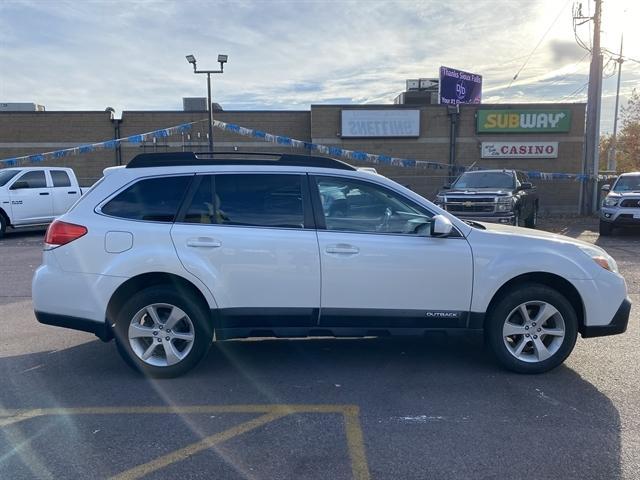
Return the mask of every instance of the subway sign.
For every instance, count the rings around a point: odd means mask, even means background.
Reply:
[[[531,132],[556,133],[569,132],[571,125],[571,112],[567,109],[537,109],[533,110],[527,109],[491,110],[479,109],[477,112],[477,133],[522,133]]]

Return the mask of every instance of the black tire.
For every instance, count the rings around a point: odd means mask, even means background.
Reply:
[[[7,226],[7,222],[5,217],[3,213],[1,211],[0,213],[0,237],[1,239],[4,235],[6,231]]]
[[[525,227],[535,229],[537,225],[538,207],[536,204],[530,216],[524,221]]]
[[[609,222],[607,222],[600,220],[599,225],[599,234],[603,236],[610,236],[613,232],[613,225]]]
[[[518,227],[520,223],[520,211],[518,210],[517,209],[514,213],[514,217],[512,225]]]
[[[492,308],[488,314],[485,326],[485,339],[492,352],[500,364],[507,369],[518,373],[533,374],[544,373],[562,364],[574,348],[578,332],[578,324],[576,312],[568,300],[559,292],[542,284],[529,283],[520,285],[505,293]],[[564,324],[564,337],[560,339],[550,335],[546,336],[541,335],[538,341],[543,342],[558,342],[551,346],[556,349],[552,355],[544,360],[536,360],[537,354],[532,338],[538,326],[531,328],[528,341],[522,334],[518,340],[525,340],[526,348],[523,352],[528,355],[527,349],[531,352],[530,361],[524,361],[516,357],[507,346],[503,333],[503,328],[510,315],[521,305],[527,302],[544,302],[554,307],[561,314],[561,319]],[[555,322],[556,317],[552,317],[548,322]],[[516,346],[514,341],[514,350]]]
[[[206,355],[211,345],[213,337],[213,330],[208,309],[204,302],[188,290],[166,285],[156,285],[137,292],[126,302],[117,315],[114,333],[118,350],[124,361],[135,370],[149,376],[159,378],[170,378],[182,375],[197,365]],[[151,365],[140,358],[134,351],[128,336],[129,327],[138,313],[148,306],[154,304],[166,304],[177,307],[183,311],[191,321],[192,326],[193,340],[190,349],[183,359],[174,364],[161,366]],[[161,335],[157,337],[149,337],[152,343],[160,338],[159,343],[163,348],[159,354],[165,353],[163,341],[165,333],[159,331]],[[181,342],[172,338],[171,342]],[[179,333],[174,330],[173,334]]]

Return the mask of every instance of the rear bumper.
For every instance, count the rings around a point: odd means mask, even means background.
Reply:
[[[95,334],[97,337],[106,342],[112,339],[113,335],[111,330],[106,322],[98,322],[91,320],[81,318],[62,315],[43,312],[35,311],[35,315],[38,321],[43,324],[87,332]]]
[[[627,298],[625,298],[611,321],[608,325],[594,326],[586,326],[582,327],[580,332],[583,338],[589,338],[613,335],[624,333],[626,331],[630,314],[631,306],[631,301]]]

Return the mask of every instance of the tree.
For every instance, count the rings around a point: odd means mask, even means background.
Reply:
[[[620,123],[621,127],[618,133],[616,145],[617,173],[621,173],[640,170],[640,93],[634,88],[626,105],[621,108],[620,117]],[[612,145],[612,135],[601,137],[600,148],[600,165],[602,170],[606,169],[608,153]]]

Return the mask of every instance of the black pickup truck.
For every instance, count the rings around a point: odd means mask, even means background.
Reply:
[[[515,170],[477,170],[463,173],[452,185],[445,185],[436,197],[436,204],[460,218],[478,221],[518,225],[523,224],[527,227],[536,228],[539,203],[537,191],[525,173]]]

